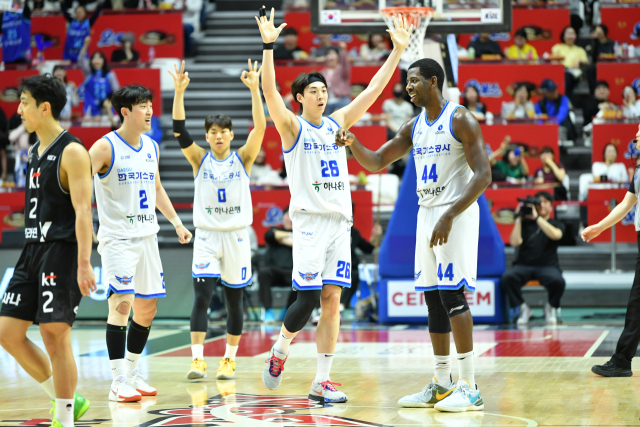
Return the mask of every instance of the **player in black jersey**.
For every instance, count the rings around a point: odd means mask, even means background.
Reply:
[[[39,140],[29,151],[25,197],[25,245],[3,299],[0,311],[0,344],[48,393],[55,406],[54,427],[72,427],[75,421],[87,411],[89,402],[75,393],[77,382],[77,372],[70,341],[70,333],[82,295],[88,296],[96,285],[90,258],[92,247],[92,226],[91,203],[92,187],[90,158],[87,150],[79,141],[60,126],[59,119],[61,111],[66,103],[66,92],[62,82],[49,75],[31,77],[20,85],[20,103],[18,111],[28,132],[36,132]],[[30,324],[38,324],[49,357],[25,336]]]

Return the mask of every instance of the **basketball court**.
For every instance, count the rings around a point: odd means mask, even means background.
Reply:
[[[79,322],[72,331],[72,342],[79,373],[78,391],[93,402],[91,408],[76,425],[85,426],[321,426],[633,426],[640,425],[640,382],[639,378],[603,378],[590,373],[590,366],[608,361],[622,328],[621,324],[585,324],[570,322],[551,329],[533,321],[528,329],[475,326],[476,380],[482,390],[486,410],[474,413],[441,413],[433,409],[411,409],[398,407],[397,400],[404,395],[417,392],[429,381],[434,361],[428,332],[424,326],[357,324],[342,324],[331,380],[344,384],[340,388],[350,397],[347,403],[322,406],[308,400],[309,385],[314,377],[316,359],[315,328],[306,328],[295,340],[280,389],[271,393],[261,382],[262,366],[281,326],[250,325],[244,334],[238,355],[235,381],[215,380],[215,369],[225,347],[223,324],[211,325],[203,356],[209,364],[209,377],[194,382],[184,379],[191,360],[188,322],[173,323],[158,321],[154,326],[140,365],[143,373],[158,391],[157,397],[144,397],[140,403],[110,403],[107,398],[111,377],[102,324]],[[3,385],[0,409],[0,427],[49,425],[50,414],[45,394],[5,351],[0,351],[0,380]],[[42,347],[39,331],[32,326],[28,337]],[[457,367],[454,362],[452,376],[457,377]],[[640,365],[634,362],[636,372]]]

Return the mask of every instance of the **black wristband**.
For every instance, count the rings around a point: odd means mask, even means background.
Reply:
[[[273,50],[274,43],[273,42],[269,43],[264,43],[263,41],[263,50]]]
[[[185,124],[185,120],[177,120],[173,119],[173,132],[179,134],[176,138],[178,139],[181,149],[185,149],[192,145],[194,142],[187,130]]]

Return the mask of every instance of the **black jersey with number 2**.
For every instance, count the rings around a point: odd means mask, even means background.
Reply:
[[[25,194],[25,235],[26,243],[61,241],[76,241],[75,226],[76,217],[69,192],[63,189],[60,179],[60,164],[63,151],[69,144],[80,143],[78,139],[66,131],[63,131],[54,142],[39,155],[38,153],[40,142],[36,142],[29,153]]]

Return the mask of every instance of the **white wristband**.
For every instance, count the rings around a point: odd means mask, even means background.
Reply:
[[[178,226],[182,225],[182,222],[178,216],[175,217],[169,220],[172,225],[174,225],[174,227],[178,227]]]

